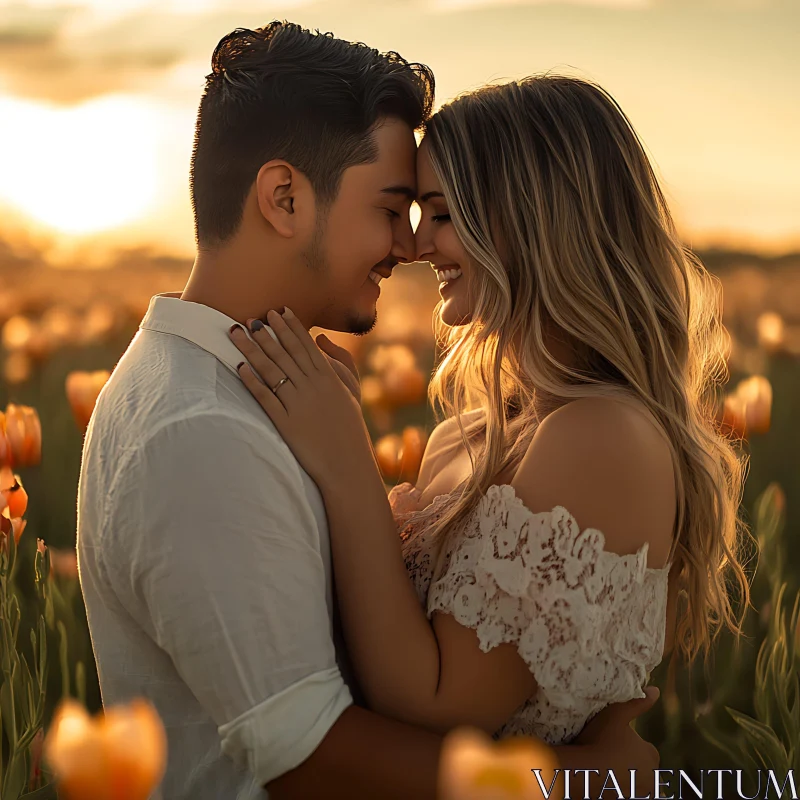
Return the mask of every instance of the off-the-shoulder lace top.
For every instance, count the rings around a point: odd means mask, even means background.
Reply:
[[[435,558],[424,527],[415,521],[415,488],[403,483],[389,494],[402,539],[405,564],[429,617],[438,610],[453,615],[460,624],[476,630],[482,651],[487,652],[501,643],[514,643],[536,678],[538,690],[494,736],[498,738],[515,735],[535,735],[554,745],[570,742],[592,716],[608,704],[641,697],[651,670],[661,661],[665,642],[668,566],[661,569],[647,568],[647,542],[633,555],[620,556],[604,550],[605,538],[600,530],[580,530],[574,518],[562,506],[545,513],[531,513],[509,485],[491,486],[445,556],[443,576],[432,582]],[[439,515],[450,499],[450,495],[437,496],[428,510]]]

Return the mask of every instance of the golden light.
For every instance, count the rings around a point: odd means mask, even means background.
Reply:
[[[784,342],[785,336],[785,327],[783,318],[778,314],[774,312],[764,312],[758,318],[757,325],[759,344],[765,349],[769,351],[774,351],[780,349]]]
[[[416,233],[421,217],[422,212],[420,207],[416,202],[411,205],[410,210],[410,218],[412,229]]]
[[[0,198],[39,223],[66,234],[81,235],[108,230],[141,217],[155,202],[158,187],[157,136],[158,131],[156,113],[150,105],[129,96],[107,96],[73,107],[63,108],[6,97],[0,98],[0,117],[5,121],[0,130]]]

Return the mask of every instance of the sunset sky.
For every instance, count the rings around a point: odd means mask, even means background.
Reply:
[[[756,247],[773,253],[800,247],[800,0],[572,0],[563,3],[528,0],[352,0],[269,2],[250,0],[83,0],[0,2],[0,238],[31,237],[54,244],[54,252],[102,252],[104,248],[148,246],[177,255],[192,254],[193,232],[187,179],[195,113],[215,43],[234,27],[257,27],[274,18],[285,18],[430,64],[436,74],[438,104],[484,84],[552,69],[590,77],[605,86],[625,109],[654,158],[684,237],[694,246],[713,244]]]

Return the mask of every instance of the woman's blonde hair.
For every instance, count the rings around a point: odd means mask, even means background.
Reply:
[[[671,556],[683,598],[675,644],[690,660],[710,645],[722,625],[739,634],[742,618],[734,613],[728,578],[737,586],[743,615],[749,602],[749,585],[740,558],[745,528],[738,515],[746,465],[714,423],[718,387],[727,377],[726,357],[729,339],[721,323],[721,289],[695,256],[681,245],[663,194],[642,145],[625,114],[609,94],[589,81],[547,74],[475,91],[443,107],[426,124],[425,141],[459,238],[470,259],[471,323],[447,328],[437,313],[437,337],[443,353],[430,386],[430,400],[440,415],[456,419],[473,462],[473,474],[439,517],[429,519],[439,546],[440,567],[456,533],[496,477],[520,463],[543,416],[564,403],[590,395],[635,397],[656,417],[671,444],[677,495],[676,529]],[[575,360],[568,367],[551,354],[545,344],[554,331],[569,344]],[[469,435],[460,415],[481,406],[487,412]]]

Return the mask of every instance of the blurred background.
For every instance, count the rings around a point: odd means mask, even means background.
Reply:
[[[80,695],[92,709],[100,703],[74,565],[75,503],[83,429],[97,391],[133,336],[153,294],[181,289],[191,267],[194,241],[187,177],[196,110],[213,47],[230,30],[284,18],[429,64],[437,76],[437,105],[478,86],[549,69],[595,79],[616,97],[648,147],[684,238],[723,283],[725,321],[732,338],[726,422],[745,438],[741,449],[751,460],[744,510],[764,550],[743,642],[723,637],[708,665],[663,665],[653,679],[663,688],[663,701],[638,728],[659,747],[665,768],[734,767],[781,744],[774,757],[800,760],[800,707],[792,649],[800,633],[790,607],[800,584],[800,432],[796,423],[800,402],[800,58],[800,4],[794,0],[577,0],[410,0],[258,3],[253,0],[90,0],[0,2],[0,409],[11,403],[35,407],[42,422],[42,463],[18,470],[30,499],[20,553],[22,572],[34,563],[37,536],[50,546],[55,581],[70,612],[69,637],[53,639],[62,660],[50,670],[48,709],[65,693]],[[438,297],[436,279],[427,264],[399,268],[383,286],[378,327],[365,338],[337,337],[357,357],[363,380],[364,403],[388,484],[412,478],[432,420],[424,394],[434,359],[431,319]],[[769,655],[779,646],[790,653],[786,676],[768,678]],[[752,717],[749,729],[727,709]]]

